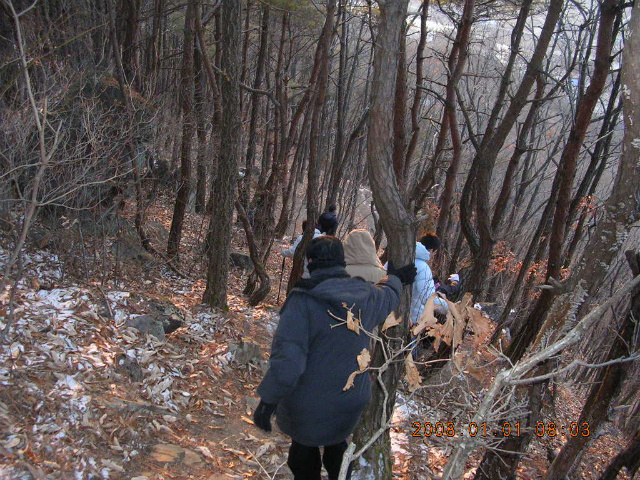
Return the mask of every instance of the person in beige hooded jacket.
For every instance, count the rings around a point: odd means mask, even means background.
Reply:
[[[387,275],[386,271],[378,258],[374,241],[369,232],[363,229],[357,229],[351,231],[347,236],[344,242],[344,250],[347,273],[352,277],[358,277],[362,278],[368,282],[376,283]]]

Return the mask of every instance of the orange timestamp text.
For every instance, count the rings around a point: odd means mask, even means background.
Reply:
[[[457,435],[461,436],[476,437],[501,437],[520,436],[524,431],[519,422],[506,422],[493,428],[489,428],[485,422],[480,423],[472,422],[465,424],[457,424],[453,422],[412,422],[411,427],[413,437],[453,437]],[[545,436],[552,437],[559,435],[565,435],[573,437],[581,436],[586,437],[590,436],[590,431],[588,422],[573,422],[566,425],[553,422],[544,423],[539,421],[532,430],[536,436],[541,437]]]

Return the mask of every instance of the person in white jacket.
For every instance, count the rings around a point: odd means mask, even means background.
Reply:
[[[428,263],[430,261],[431,251],[435,250],[440,246],[440,242],[438,238],[435,234],[427,234],[420,239],[416,244],[416,254],[415,265],[417,269],[417,275],[413,287],[410,314],[410,319],[412,326],[417,323],[422,315],[426,303],[429,297],[436,291],[432,272]],[[436,297],[435,302],[436,307],[446,311],[448,308],[445,301]]]
[[[302,234],[296,238],[291,247],[282,251],[280,254],[286,258],[294,258],[295,252],[303,237],[303,234]],[[311,278],[307,267],[307,260],[305,255],[304,262],[303,273],[302,278]],[[323,234],[316,228],[314,231],[313,239],[322,235]],[[307,224],[307,220],[302,221],[302,229],[304,233]]]

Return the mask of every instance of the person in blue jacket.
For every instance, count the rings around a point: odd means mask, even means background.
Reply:
[[[296,480],[320,480],[323,464],[331,480],[337,479],[347,442],[371,396],[369,374],[356,375],[353,387],[344,390],[348,377],[359,368],[356,357],[370,344],[368,335],[350,330],[331,315],[344,319],[348,307],[360,318],[362,328],[371,331],[383,322],[399,303],[402,285],[413,283],[416,272],[413,264],[397,269],[389,265],[389,275],[374,285],[359,278],[352,278],[346,273],[343,246],[336,237],[322,236],[311,240],[306,252],[311,277],[298,282],[281,309],[279,323],[273,340],[269,368],[257,391],[261,400],[254,414],[254,424],[265,431],[271,431],[271,417],[275,412],[279,428],[292,439],[287,462]],[[321,457],[320,446],[325,448]]]
[[[440,245],[440,240],[435,234],[430,233],[421,237],[420,241],[416,243],[416,256],[415,265],[417,269],[417,275],[413,286],[410,315],[411,323],[413,326],[417,323],[422,315],[426,303],[429,297],[434,294],[436,290],[432,272],[429,263],[431,256],[431,252],[438,249]],[[446,302],[440,298],[436,298],[435,301],[436,308],[445,311],[448,309]]]

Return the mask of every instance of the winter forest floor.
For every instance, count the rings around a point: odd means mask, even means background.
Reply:
[[[276,299],[281,265],[280,255],[272,254],[268,269],[272,279],[272,292],[262,306],[251,309],[242,293],[247,272],[232,268],[229,286],[229,312],[213,311],[200,303],[204,289],[203,261],[198,245],[205,229],[201,215],[189,214],[182,242],[181,267],[194,278],[181,278],[162,265],[145,266],[135,262],[115,262],[111,245],[115,237],[83,238],[84,247],[64,242],[56,247],[39,248],[32,243],[24,250],[24,276],[14,297],[14,321],[0,350],[0,479],[246,479],[290,479],[286,461],[289,440],[280,433],[266,434],[253,426],[251,417],[277,319]],[[403,388],[398,403],[392,437],[396,477],[403,480],[439,478],[455,439],[412,437],[412,422],[452,422],[454,409],[436,388],[426,387],[407,401],[408,392]],[[149,313],[149,300],[175,304],[184,316],[185,324],[162,342],[123,325],[129,316]],[[596,479],[618,449],[619,434],[611,425],[590,447],[575,478]],[[577,391],[569,385],[560,385],[544,407],[545,422],[567,423],[576,422],[582,405]],[[520,466],[518,479],[541,479],[549,464],[548,458],[562,443],[562,436],[536,438]],[[171,219],[164,208],[151,208],[148,220],[162,224],[168,230]],[[0,297],[0,315],[5,323],[11,307],[7,294]],[[465,478],[472,478],[483,451],[479,451],[471,458]],[[246,251],[244,232],[237,229],[233,251]],[[474,396],[488,383],[486,377],[482,381],[468,382]],[[0,263],[4,264],[9,253],[6,241],[0,244]],[[134,365],[119,364],[126,355]],[[277,240],[272,252],[282,249]]]

